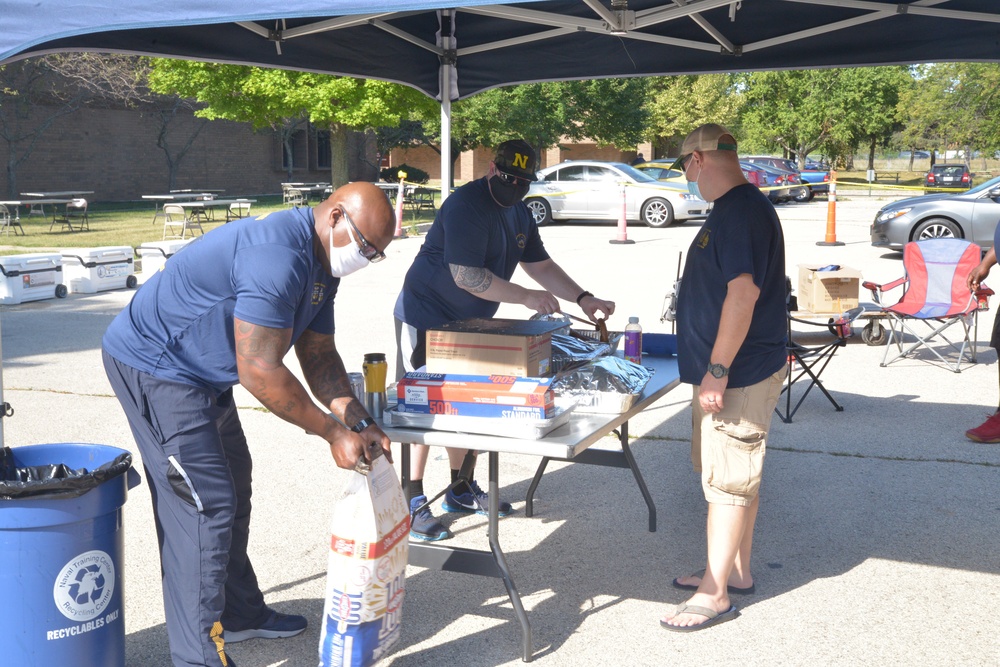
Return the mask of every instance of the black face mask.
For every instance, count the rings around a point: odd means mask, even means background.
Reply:
[[[506,183],[495,174],[487,180],[492,194],[497,203],[503,207],[510,207],[522,200],[527,193],[529,188],[529,184],[517,185],[513,185]]]

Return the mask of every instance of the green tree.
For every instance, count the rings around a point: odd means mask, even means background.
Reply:
[[[196,99],[207,106],[196,113],[207,119],[222,118],[252,124],[255,129],[271,128],[279,132],[304,117],[316,126],[329,129],[331,140],[331,183],[335,186],[347,183],[347,132],[398,124],[411,109],[434,107],[433,102],[413,89],[387,82],[263,68],[188,61],[156,59],[149,77],[151,89],[164,93],[173,93]]]
[[[873,170],[876,147],[888,145],[898,125],[896,110],[901,93],[909,88],[911,80],[906,68],[898,66],[878,67],[849,68],[840,71],[837,93],[842,112],[842,126],[850,138],[849,145],[853,150],[863,145],[868,149],[867,169]]]
[[[711,122],[722,124],[735,133],[740,134],[738,114],[742,103],[742,92],[737,85],[737,78],[729,74],[709,74],[698,76],[690,75],[649,78],[647,99],[644,105],[649,116],[648,138],[655,142],[658,154],[677,155],[682,139],[700,124]]]
[[[739,115],[742,134],[747,145],[767,150],[779,148],[789,155],[795,156],[803,168],[806,156],[830,140],[850,138],[849,129],[844,126],[838,86],[842,70],[798,70],[796,71],[756,72],[738,76],[738,88],[742,90],[742,104]]]

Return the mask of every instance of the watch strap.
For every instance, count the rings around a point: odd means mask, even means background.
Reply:
[[[370,417],[367,417],[362,419],[352,426],[350,430],[356,433],[360,433],[368,427],[376,423],[374,419]]]

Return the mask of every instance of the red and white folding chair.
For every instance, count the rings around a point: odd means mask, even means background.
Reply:
[[[981,250],[978,245],[965,240],[940,238],[908,243],[904,247],[903,263],[905,274],[902,278],[882,285],[866,281],[862,285],[871,291],[876,304],[889,316],[890,334],[881,366],[885,366],[922,348],[927,349],[950,370],[960,373],[962,361],[976,363],[976,349],[969,336],[980,305],[975,295],[966,285],[967,275],[981,262]],[[901,299],[893,305],[885,305],[884,293],[900,286],[904,289]],[[953,342],[944,334],[955,324],[962,331],[961,342]],[[904,338],[907,334],[917,339],[904,349]],[[946,358],[941,351],[958,353],[957,359]],[[895,356],[889,357],[892,345],[896,348]],[[916,322],[922,323],[927,329],[915,327]],[[948,346],[940,345],[939,340]]]

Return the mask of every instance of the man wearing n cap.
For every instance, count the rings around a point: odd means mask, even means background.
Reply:
[[[702,488],[708,504],[706,570],[672,580],[675,587],[695,593],[660,623],[667,630],[685,632],[703,629],[738,616],[729,595],[753,593],[755,587],[749,566],[767,433],[786,372],[785,264],[783,234],[774,208],[763,194],[744,179],[738,159],[736,141],[723,126],[708,123],[694,130],[684,141],[679,159],[672,168],[683,169],[691,192],[713,203],[713,209],[689,249],[678,296],[678,362],[681,381],[693,385],[692,418],[692,464],[701,475]]]
[[[536,154],[524,140],[510,140],[498,145],[487,175],[458,188],[442,205],[406,277],[394,310],[398,348],[397,377],[425,365],[425,331],[455,320],[493,317],[502,303],[518,303],[536,312],[550,314],[561,309],[558,299],[574,302],[593,320],[599,310],[606,319],[614,312],[614,303],[597,298],[574,282],[547,254],[532,216],[522,201],[536,175]],[[484,513],[488,498],[474,480],[447,492],[442,507],[447,512]],[[429,446],[413,445],[408,496],[412,512],[427,502],[422,485]],[[450,537],[448,530],[435,518],[427,507],[413,514],[411,536],[432,542]],[[519,265],[542,289],[529,289],[508,281]],[[466,450],[448,449],[452,480],[456,481]],[[500,502],[500,515],[511,513],[511,505]]]

